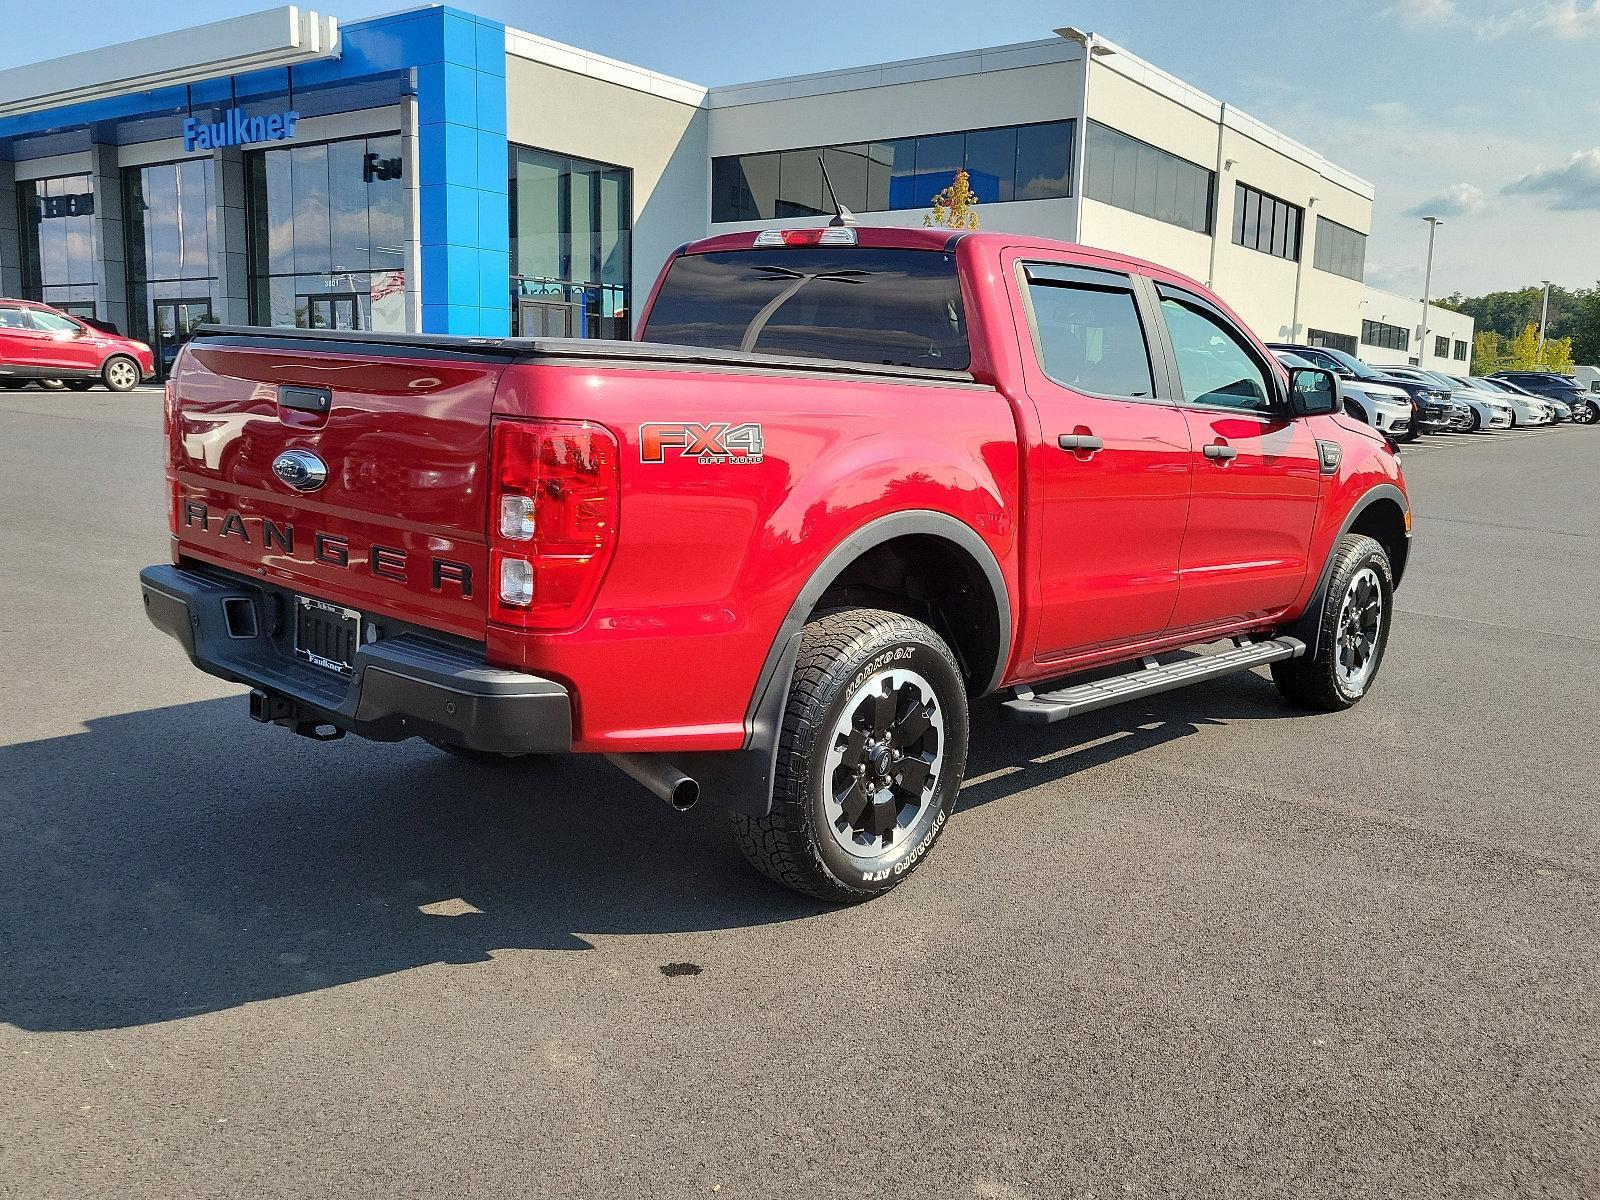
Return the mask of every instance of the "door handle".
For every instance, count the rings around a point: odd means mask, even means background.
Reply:
[[[1094,453],[1103,449],[1104,445],[1103,441],[1100,437],[1088,434],[1066,434],[1058,436],[1058,444],[1061,449],[1070,451]]]
[[[1205,457],[1226,462],[1238,457],[1238,450],[1223,442],[1205,445],[1204,450]]]

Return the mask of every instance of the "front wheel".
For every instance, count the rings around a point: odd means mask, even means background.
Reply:
[[[89,390],[94,384],[94,380],[77,379],[66,381],[66,389],[76,392],[84,392]]]
[[[764,818],[733,813],[734,835],[747,858],[761,873],[794,890],[834,903],[858,902],[890,890],[926,857],[955,805],[965,767],[969,735],[967,694],[950,648],[926,625],[904,615],[873,609],[845,609],[819,616],[805,627],[780,737],[772,807]]]
[[[1377,541],[1362,535],[1348,534],[1339,541],[1325,595],[1315,654],[1272,664],[1272,676],[1281,694],[1290,702],[1306,708],[1336,711],[1351,707],[1369,692],[1383,659],[1392,620],[1393,602],[1393,572],[1387,553]]]
[[[1574,406],[1572,418],[1574,423],[1589,425],[1600,423],[1600,402],[1592,401],[1587,401],[1578,405]]]
[[[102,370],[102,380],[108,389],[115,392],[127,392],[137,386],[141,378],[141,372],[138,365],[133,359],[121,355],[113,357],[106,362]]]
[[[1470,419],[1467,432],[1474,433],[1480,432],[1482,425],[1482,417],[1476,409],[1470,409]]]

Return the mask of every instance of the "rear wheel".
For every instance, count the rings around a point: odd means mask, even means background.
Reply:
[[[1339,541],[1324,601],[1316,654],[1272,664],[1272,678],[1283,696],[1294,704],[1309,708],[1336,711],[1351,707],[1368,693],[1380,667],[1387,644],[1393,611],[1393,573],[1387,554],[1380,544],[1367,536],[1350,534]]]
[[[127,356],[118,355],[111,358],[104,365],[102,371],[102,380],[107,388],[115,392],[127,392],[137,386],[141,378],[141,373],[137,363]]]
[[[858,902],[889,890],[924,859],[943,828],[959,793],[968,747],[968,699],[957,664],[945,643],[927,625],[903,615],[874,609],[846,609],[822,615],[806,626],[780,736],[772,807],[765,818],[733,813],[733,831],[744,854],[757,869],[788,888],[834,903]]]

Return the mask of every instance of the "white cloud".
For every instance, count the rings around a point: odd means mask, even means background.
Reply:
[[[1405,25],[1414,28],[1433,27],[1452,23],[1457,15],[1455,0],[1396,0],[1385,11],[1385,15],[1397,16]]]
[[[1572,0],[1550,4],[1539,19],[1539,26],[1563,38],[1574,39],[1600,34],[1600,4],[1592,3],[1585,5]]]
[[[1490,16],[1477,25],[1477,34],[1484,39],[1496,39],[1518,33],[1540,33],[1566,40],[1577,40],[1600,34],[1600,0],[1546,0],[1538,4],[1517,6]]]
[[[1538,169],[1504,188],[1507,194],[1533,195],[1543,197],[1547,208],[1561,212],[1584,211],[1600,211],[1600,147],[1573,154],[1564,166]]]
[[[1451,185],[1442,192],[1429,198],[1407,210],[1405,216],[1421,217],[1431,215],[1443,218],[1464,216],[1479,212],[1485,205],[1485,195],[1482,189],[1472,184],[1463,182]]]

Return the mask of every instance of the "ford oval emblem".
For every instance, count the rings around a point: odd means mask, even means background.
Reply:
[[[272,471],[282,482],[301,492],[310,492],[321,488],[327,481],[328,470],[323,460],[313,452],[291,448],[281,453],[273,460]]]

